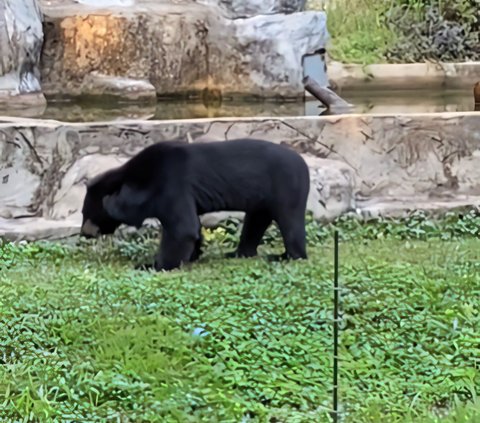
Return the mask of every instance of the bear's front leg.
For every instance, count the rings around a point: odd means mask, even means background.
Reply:
[[[203,236],[200,229],[199,232],[198,237],[195,243],[194,249],[190,258],[190,262],[193,262],[198,260],[202,253],[202,250]]]
[[[190,262],[196,246],[197,240],[197,235],[185,234],[172,234],[165,230],[162,235],[162,239],[159,251],[155,259],[154,266],[157,271],[165,270],[168,271],[179,267],[183,264]]]

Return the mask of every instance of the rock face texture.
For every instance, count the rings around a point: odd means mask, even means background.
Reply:
[[[251,17],[257,15],[266,14],[289,13],[303,11],[305,6],[306,0],[197,0],[197,2],[209,5],[219,5],[228,17],[235,18],[240,18]]]
[[[126,160],[144,147],[153,143],[180,137],[192,142],[221,141],[247,136],[288,144],[304,155],[311,171],[311,189],[308,206],[317,219],[331,219],[353,208],[365,216],[400,214],[416,209],[434,210],[467,205],[480,205],[480,120],[474,112],[429,115],[381,116],[346,115],[305,118],[277,118],[214,119],[175,121],[130,121],[88,124],[68,124],[52,121],[0,119],[0,235],[15,239],[24,238],[60,237],[78,232],[85,180]]]
[[[126,7],[135,5],[135,0],[74,0],[78,3],[97,7],[104,7],[121,6]]]
[[[209,68],[211,72],[212,86],[228,93],[248,93],[264,97],[284,96],[289,97],[300,97],[304,96],[303,75],[303,57],[308,54],[312,54],[324,48],[328,35],[326,31],[326,15],[322,12],[301,12],[285,15],[261,15],[246,19],[232,20],[228,27],[231,31],[229,37],[214,36],[224,31],[221,26],[214,26],[215,29],[210,39],[209,52]]]
[[[39,64],[43,40],[43,34],[40,10],[35,0],[0,0],[0,104],[9,101],[9,106],[13,105],[17,99],[21,106],[45,102],[41,94]]]
[[[96,72],[91,72],[90,74],[86,75],[81,85],[80,90],[83,95],[101,95],[124,100],[140,101],[145,102],[156,102],[156,94],[155,87],[147,81],[143,80],[135,80],[123,77],[114,77],[100,74]]]
[[[303,155],[304,159],[309,167],[311,184],[307,205],[307,209],[311,211],[315,219],[330,221],[347,212],[355,210],[355,188],[356,184],[354,171],[345,163],[339,160],[324,159],[309,155]]]
[[[327,40],[326,15],[322,12],[306,12],[253,16],[246,19],[230,19],[218,2],[199,3],[192,0],[175,1],[137,0],[132,7],[114,6],[104,7],[54,0],[41,3],[45,18],[45,44],[42,56],[42,85],[45,93],[79,94],[85,77],[94,71],[105,75],[150,81],[158,95],[189,95],[206,89],[219,90],[225,95],[234,94],[295,97],[303,95],[302,76],[302,58],[324,48]],[[268,1],[262,6],[271,11],[284,10],[283,4],[301,4],[293,2]],[[229,4],[245,7],[263,2],[239,2]]]

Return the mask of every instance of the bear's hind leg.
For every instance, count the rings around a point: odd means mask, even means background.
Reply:
[[[275,260],[282,259],[280,260],[291,259],[307,259],[306,246],[305,213],[305,211],[296,209],[296,211],[291,213],[291,214],[279,216],[277,222],[284,242],[285,252],[280,256],[271,256],[270,259]]]
[[[244,220],[242,232],[240,238],[239,244],[235,252],[227,253],[226,257],[252,257],[257,255],[257,248],[266,230],[272,221],[271,215],[265,210],[258,210],[258,211],[246,213]]]

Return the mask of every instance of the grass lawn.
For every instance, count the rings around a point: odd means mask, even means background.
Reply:
[[[309,223],[309,261],[269,263],[262,259],[240,260],[221,260],[220,251],[229,248],[236,235],[230,228],[208,233],[205,257],[191,268],[160,274],[133,270],[133,261],[150,255],[157,242],[148,237],[76,244],[46,243],[16,244],[0,243],[0,421],[116,422],[330,422],[332,367],[332,326],[333,224],[325,227]],[[436,222],[420,216],[403,222],[386,221],[363,224],[345,218],[335,223],[341,234],[341,308],[343,318],[340,335],[340,398],[343,422],[480,422],[480,269],[480,216],[472,212],[460,219],[452,215]],[[279,249],[275,230],[271,230],[261,251]]]
[[[391,30],[388,26],[383,15],[389,11],[394,3],[381,0],[328,0],[326,9],[327,15],[327,26],[332,40],[327,48],[330,57],[337,61],[367,65],[374,63],[383,63],[387,61],[385,56],[387,49],[397,41],[399,35]],[[307,0],[307,10],[320,10],[325,1],[319,0]],[[351,14],[345,11],[353,11]]]

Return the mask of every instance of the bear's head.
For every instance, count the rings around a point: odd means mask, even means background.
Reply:
[[[101,235],[113,234],[122,222],[112,217],[107,211],[105,207],[105,200],[111,193],[117,189],[116,174],[110,171],[100,175],[87,182],[87,189],[82,209],[83,220],[80,234],[87,238],[97,237]]]

